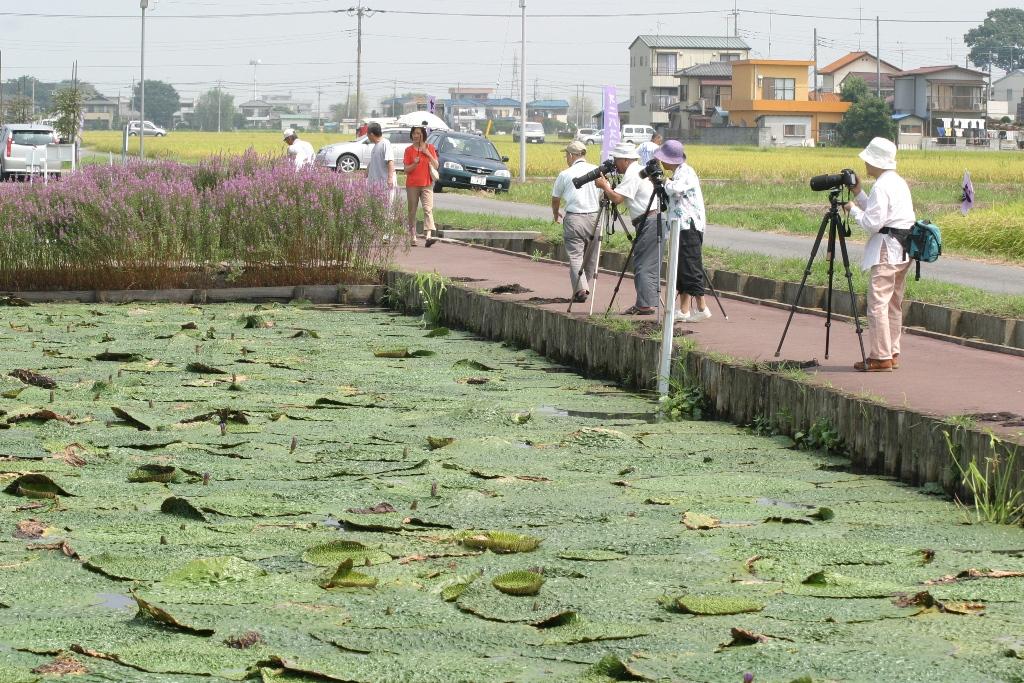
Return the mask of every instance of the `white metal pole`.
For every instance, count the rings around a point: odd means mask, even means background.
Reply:
[[[141,16],[141,44],[140,67],[140,110],[139,127],[140,149],[139,154],[140,158],[144,158],[144,138],[145,132],[144,123],[145,119],[144,110],[144,102],[145,80],[144,76],[145,54],[145,18],[149,0],[140,0]]]
[[[678,251],[680,228],[678,219],[672,219],[669,224],[670,231],[669,250],[669,256],[663,325],[661,353],[658,378],[658,390],[659,396],[667,396],[669,391],[674,332],[675,302],[675,285],[677,277],[678,263]]]
[[[526,179],[526,166],[527,162],[526,143],[526,74],[526,54],[525,50],[526,42],[526,4],[525,0],[520,0],[520,7],[522,11],[521,55],[522,54],[520,73],[520,162],[520,166],[519,181],[525,183]]]

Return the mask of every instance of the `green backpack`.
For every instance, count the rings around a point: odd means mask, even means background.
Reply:
[[[941,229],[928,219],[920,219],[909,229],[899,229],[883,228],[880,232],[884,234],[890,234],[898,240],[903,248],[906,256],[915,261],[915,280],[920,280],[921,261],[930,263],[935,262],[942,254]]]

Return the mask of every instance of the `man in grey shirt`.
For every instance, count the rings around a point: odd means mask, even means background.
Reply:
[[[394,158],[391,142],[383,136],[380,123],[374,122],[369,124],[367,134],[370,141],[374,144],[368,166],[368,180],[373,184],[385,185],[392,194],[396,184],[396,178]]]

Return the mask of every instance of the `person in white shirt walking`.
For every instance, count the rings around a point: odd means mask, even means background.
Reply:
[[[553,185],[551,204],[554,223],[563,223],[563,241],[568,258],[574,302],[585,302],[590,294],[590,286],[597,268],[599,255],[595,247],[597,231],[601,229],[596,223],[599,209],[600,191],[594,183],[588,183],[576,189],[571,181],[588,173],[597,167],[585,160],[587,145],[575,140],[564,149],[567,167],[558,175]],[[564,201],[564,214],[560,209]]]
[[[680,306],[676,311],[676,320],[680,322],[700,322],[713,316],[706,304],[704,284],[705,278],[702,257],[703,234],[706,228],[706,211],[699,179],[694,169],[687,164],[684,146],[678,140],[668,140],[656,151],[655,156],[665,169],[673,172],[671,179],[664,184],[669,200],[668,221],[678,220],[680,224],[679,252],[676,290],[680,298]],[[691,311],[691,299],[695,305]]]
[[[594,182],[614,204],[626,204],[631,220],[636,231],[633,260],[634,266],[634,286],[636,290],[636,304],[622,313],[628,315],[651,315],[655,313],[659,298],[660,242],[657,222],[658,202],[650,203],[655,188],[650,179],[640,177],[641,165],[636,163],[639,157],[634,146],[628,143],[619,143],[612,151],[611,155],[622,180],[616,188],[612,189],[607,179],[602,176]]]
[[[367,171],[367,178],[371,185],[387,186],[389,198],[393,195],[397,184],[397,177],[395,169],[394,155],[391,142],[383,134],[380,124],[372,121],[367,127],[367,136],[374,145],[371,153]]]
[[[637,151],[641,165],[645,167],[651,159],[655,158],[655,154],[664,141],[661,133],[655,132],[652,136],[651,140],[643,142],[637,147]]]
[[[305,166],[313,164],[315,157],[314,149],[309,142],[299,139],[295,129],[290,128],[283,131],[283,136],[284,142],[288,145],[287,150],[287,154],[293,159],[297,171]]]
[[[899,367],[902,326],[902,307],[906,277],[910,264],[902,244],[890,230],[900,231],[909,230],[916,222],[910,190],[906,182],[896,171],[897,146],[887,139],[875,137],[858,156],[865,162],[867,175],[877,179],[869,196],[862,190],[859,177],[852,191],[855,201],[845,203],[844,208],[869,235],[864,251],[861,270],[870,271],[867,293],[867,314],[869,330],[870,352],[866,362],[855,362],[855,369],[870,372],[889,372]]]

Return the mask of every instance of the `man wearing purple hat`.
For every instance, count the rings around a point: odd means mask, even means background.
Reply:
[[[676,320],[680,322],[699,322],[710,318],[712,314],[704,300],[704,271],[702,261],[702,250],[703,234],[706,227],[706,211],[699,179],[693,168],[686,163],[686,155],[682,143],[676,140],[667,140],[654,154],[665,169],[673,172],[672,178],[664,184],[669,198],[668,218],[670,223],[676,219],[680,224],[679,253],[676,289],[680,297],[680,307],[676,311]],[[691,312],[691,298],[695,304]]]

